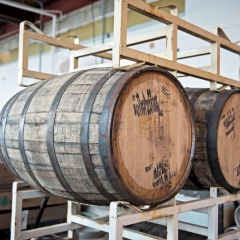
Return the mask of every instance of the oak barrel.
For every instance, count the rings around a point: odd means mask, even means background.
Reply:
[[[193,167],[189,179],[184,187],[186,189],[208,189],[211,187],[222,187],[231,192],[235,192],[240,190],[240,103],[240,90],[225,90],[220,93],[211,91],[207,89],[188,89],[187,87],[186,91],[190,99],[191,104],[193,108],[196,130],[196,142],[195,155],[193,163]]]
[[[45,81],[28,88],[15,96],[6,104],[1,114],[1,153],[3,160],[9,169],[18,177],[33,186],[49,193],[79,202],[101,205],[106,205],[115,200],[124,200],[136,205],[149,204],[158,204],[166,201],[173,197],[183,186],[190,172],[194,149],[195,139],[195,130],[188,97],[180,84],[175,77],[168,72],[158,67],[148,66],[142,66],[127,72],[110,70],[105,68],[88,70],[64,75]]]

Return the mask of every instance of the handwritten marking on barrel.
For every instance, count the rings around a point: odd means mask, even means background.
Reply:
[[[240,177],[240,164],[232,171],[236,172],[236,176],[239,177]],[[239,178],[238,185],[240,185],[240,180]]]
[[[139,94],[138,91],[136,94],[132,95],[132,100],[138,102],[135,104],[133,104],[133,107],[135,116],[142,116],[151,115],[158,112],[159,116],[163,116],[163,112],[160,109],[159,104],[157,100],[157,95],[154,96],[153,97],[150,89],[147,89],[145,95],[143,91]],[[142,95],[142,97],[139,96]]]
[[[233,107],[232,109],[230,109],[225,113],[221,116],[221,120],[222,120],[225,127],[225,135],[228,136],[234,129],[236,120],[235,122],[235,111]]]
[[[168,89],[166,88],[168,87],[162,86],[162,92],[166,97],[169,101],[170,97],[170,94]]]
[[[172,182],[171,180],[176,174],[175,172],[171,173],[170,168],[169,160],[168,158],[172,156],[171,151],[170,153],[162,157],[162,159],[154,165],[153,163],[146,167],[145,168],[145,172],[150,172],[148,171],[152,170],[153,177],[152,186],[153,188],[157,188],[157,187],[161,189],[165,186],[168,186],[169,190],[171,187]]]
[[[158,187],[162,187],[168,185],[169,188],[171,188],[172,181],[171,180],[176,174],[175,172],[171,174],[170,169],[170,165],[168,160],[166,159],[164,160],[162,160],[157,163],[153,171],[153,180],[152,185],[154,188]]]
[[[147,172],[151,170],[153,166],[153,164],[150,165],[146,167],[145,168],[146,173]]]

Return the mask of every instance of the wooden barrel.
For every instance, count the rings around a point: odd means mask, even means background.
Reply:
[[[40,83],[28,88],[11,99],[4,108],[1,114],[1,155],[8,168],[18,177],[33,186],[49,193],[79,202],[101,205],[106,205],[115,200],[124,200],[136,205],[149,204],[158,204],[166,201],[173,197],[183,186],[190,172],[194,149],[195,137],[193,119],[191,115],[190,103],[184,90],[176,78],[166,71],[157,67],[143,66],[127,72],[104,69],[96,69],[66,74]]]
[[[205,89],[185,89],[190,99],[194,114],[196,130],[196,142],[195,155],[193,163],[193,167],[189,179],[184,187],[186,189],[208,189],[211,187],[222,187],[231,192],[235,192],[240,190],[240,103],[240,90],[226,90],[220,93],[215,92]]]

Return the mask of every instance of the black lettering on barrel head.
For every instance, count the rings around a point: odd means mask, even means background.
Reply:
[[[148,98],[151,98],[151,90],[149,89],[147,89],[147,94]]]
[[[136,93],[136,97],[138,102],[140,102],[140,98],[138,93]]]
[[[231,125],[235,119],[235,113],[234,113],[230,115],[224,120],[223,124],[224,122],[224,125],[226,128],[229,127],[230,123]]]
[[[152,97],[151,90],[149,89],[147,89],[147,99],[145,96],[143,90],[142,93],[142,100],[140,99],[139,94],[140,93],[137,93],[131,97],[134,102],[136,98],[138,103],[134,104],[133,105],[134,112],[135,116],[144,116],[151,115],[158,112],[159,116],[163,116],[163,112],[160,109],[159,104],[157,100],[157,95],[156,95]]]
[[[225,134],[227,137],[234,129],[234,125],[232,126],[231,127]]]
[[[230,109],[229,109],[226,113],[221,116],[221,120],[223,120],[223,124],[225,128],[225,135],[227,136],[234,130],[235,124],[235,112],[234,108]]]
[[[238,178],[240,177],[240,163],[233,171],[236,175]],[[239,187],[240,185],[240,179],[239,178],[238,184]]]
[[[150,165],[146,167],[145,168],[145,172],[147,172],[151,170],[153,166],[153,164]]]
[[[156,165],[153,170],[153,180],[152,185],[154,188],[159,187],[167,186],[167,184],[170,189],[171,187],[171,183],[172,183],[171,179],[175,176],[176,176],[176,174],[175,172],[173,173],[170,172],[170,167],[168,159],[164,159],[160,161],[159,161]]]
[[[240,164],[232,171],[236,171],[237,177],[240,175]]]
[[[162,92],[166,97],[169,101],[170,98],[170,94],[167,88],[168,87],[162,86]]]
[[[221,120],[223,120],[226,116],[224,113],[221,117]]]

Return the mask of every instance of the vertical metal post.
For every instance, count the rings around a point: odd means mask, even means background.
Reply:
[[[68,201],[67,206],[67,223],[71,224],[71,216],[74,215],[79,214],[81,208],[79,203],[74,202],[70,201]],[[79,239],[79,231],[78,229],[76,230],[68,230],[68,237],[71,239],[75,240]]]
[[[175,62],[177,61],[177,25],[175,24],[168,24],[166,28],[166,58]]]
[[[107,0],[102,0],[102,45],[104,43],[105,35],[105,5],[106,7],[105,1]]]
[[[208,207],[208,239],[211,240],[216,240],[218,237],[218,206],[216,203],[215,205]],[[213,187],[211,187],[210,192],[210,197],[217,198],[217,188]]]
[[[20,22],[19,37],[19,54],[18,71],[18,83],[21,83],[22,81],[23,71],[27,69],[28,69],[28,42],[29,41],[25,40],[24,32],[25,28],[25,24],[23,21],[21,24]]]
[[[67,204],[67,223],[69,223],[70,225],[71,221],[71,217],[74,211],[73,207],[73,203],[72,201],[68,201]],[[70,238],[70,240],[73,236],[73,230],[68,230],[68,238]]]
[[[168,24],[166,28],[166,58],[170,60],[177,61],[177,28],[178,28],[176,24]],[[169,8],[172,15],[177,16],[178,16],[178,8],[175,6],[171,4],[168,5],[160,7],[162,8],[166,8],[165,7]]]
[[[174,215],[166,217],[167,229],[167,240],[178,240],[178,216],[179,215],[175,214]]]
[[[109,235],[109,239],[114,240],[122,240],[123,226],[121,222],[119,221],[117,211],[119,202],[111,202],[110,205],[110,211],[109,222],[110,228]]]
[[[11,240],[15,240],[16,239],[20,236],[21,232],[22,216],[22,199],[19,195],[18,197],[18,182],[14,182],[13,184],[12,193],[12,206],[11,223]]]
[[[78,68],[78,58],[74,57],[74,50],[71,50],[70,52],[69,67],[69,72],[71,72]],[[79,45],[80,41],[79,43],[79,38],[75,37],[74,40],[74,44],[75,44]]]
[[[175,62],[177,62],[177,42],[178,26],[175,24],[168,24],[166,27],[166,58]],[[169,8],[172,15],[177,16],[178,16],[178,9],[175,5],[169,4],[167,5],[162,6],[159,8]],[[172,75],[173,73],[176,77],[177,75],[177,71],[172,71]]]
[[[168,24],[166,28],[166,58],[175,62],[177,61],[177,25],[175,24]],[[171,73],[175,76],[177,77],[177,71],[172,71]]]
[[[122,0],[115,0],[114,9],[114,34],[113,53],[113,57],[112,61],[113,65],[113,68],[120,68],[120,63],[121,47],[126,47],[127,35],[127,3]]]
[[[218,43],[212,43],[211,46],[211,72],[216,74],[219,75],[220,75],[220,44]],[[210,90],[212,91],[216,91],[217,89],[217,82],[210,82]]]
[[[56,36],[56,20],[57,18],[54,14],[52,17],[52,37],[55,38]],[[54,73],[54,69],[55,61],[54,56],[55,58],[55,47],[53,46],[51,47],[52,59],[52,73]]]
[[[167,234],[167,240],[178,240],[178,213],[176,212],[171,216],[167,216],[166,218]],[[176,205],[176,197],[173,197],[167,204],[168,206],[172,206]]]
[[[102,45],[104,43],[105,37],[105,9],[106,3],[105,5],[105,0],[102,0]],[[103,63],[104,59],[102,58],[101,62]]]

